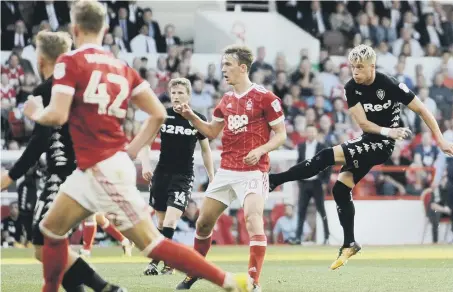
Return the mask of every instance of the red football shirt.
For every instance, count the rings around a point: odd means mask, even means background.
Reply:
[[[16,68],[12,68],[8,66],[2,67],[2,74],[7,74],[9,80],[9,84],[14,87],[18,87],[20,84],[24,79],[24,72],[21,66],[18,65]]]
[[[93,166],[97,163],[110,157],[119,151],[123,151],[127,141],[121,126],[126,114],[129,99],[149,87],[149,83],[143,80],[136,71],[129,67],[99,46],[93,45],[85,45],[80,48],[59,57],[55,66],[52,93],[59,92],[74,96],[69,119],[70,134],[72,138],[78,166],[82,170]]]
[[[240,171],[248,171],[259,170],[263,172],[268,172],[270,164],[268,154],[263,155],[260,160],[256,165],[251,166],[244,164],[243,160],[248,154],[252,150],[267,143],[270,139],[271,127],[281,122],[285,122],[281,104],[281,100],[271,92],[259,85],[253,84],[251,88],[242,95],[238,95],[232,92],[227,92],[223,97],[219,104],[215,109],[213,115],[214,120],[225,123],[222,140],[221,168],[229,170]]]

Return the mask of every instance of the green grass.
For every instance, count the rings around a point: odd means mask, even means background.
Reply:
[[[378,291],[401,292],[405,291],[442,292],[453,292],[453,245],[438,246],[373,247],[364,247],[363,252],[355,257],[344,267],[338,271],[329,271],[328,267],[336,255],[337,250],[333,247],[268,246],[265,266],[261,277],[262,291],[277,292],[316,292],[333,291],[357,292]],[[148,262],[137,251],[133,257],[128,258],[120,256],[121,252],[119,248],[96,248],[89,260],[102,275],[109,281],[120,284],[132,292],[147,291],[157,292],[171,291],[183,277],[182,273],[172,276],[143,276],[142,271]],[[42,280],[41,266],[32,258],[32,250],[3,249],[1,268],[1,291],[7,292],[11,291],[40,291]],[[247,272],[248,247],[213,247],[208,258],[228,271]],[[193,286],[192,291],[221,291],[206,281],[201,281]]]

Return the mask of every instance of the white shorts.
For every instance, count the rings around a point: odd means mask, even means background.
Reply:
[[[147,204],[136,187],[136,169],[133,162],[125,152],[119,152],[109,158],[84,171],[77,168],[66,180],[60,187],[60,191],[66,194],[76,201],[84,208],[94,213],[102,211],[105,215],[120,231],[129,229],[142,220],[145,216],[149,216]]]
[[[228,206],[237,198],[240,202],[243,207],[245,199],[248,194],[254,193],[263,196],[266,201],[269,192],[268,173],[264,173],[260,171],[250,171],[244,172],[219,169],[213,180],[209,185],[206,191],[206,197],[212,198],[221,202]]]

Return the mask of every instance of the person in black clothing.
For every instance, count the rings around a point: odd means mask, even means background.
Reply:
[[[46,159],[48,175],[45,179],[44,191],[40,194],[34,213],[33,232],[32,240],[35,247],[35,257],[41,261],[42,247],[44,243],[43,235],[39,229],[39,225],[59,191],[60,186],[76,167],[75,156],[69,131],[68,124],[58,127],[46,127],[36,123],[29,143],[19,159],[14,165],[9,172],[1,174],[1,189],[5,188],[22,176],[38,161],[42,153],[46,152]],[[43,32],[38,33],[37,40],[38,57],[37,61],[38,67],[44,81],[33,92],[34,97],[41,96],[44,107],[50,103],[54,66],[59,56],[69,51],[71,43],[62,43],[66,36],[62,37],[60,33]],[[67,292],[77,292],[84,291],[84,284],[95,291],[110,292],[114,291],[121,292],[122,288],[109,284],[103,279],[81,258],[72,250],[69,253],[68,268],[64,276],[62,285]]]
[[[19,207],[19,217],[26,231],[27,238],[27,245],[32,243],[33,233],[32,231],[34,210],[37,202],[38,190],[38,181],[41,173],[38,169],[39,162],[32,167],[28,170],[22,179],[17,181],[17,188]]]
[[[20,246],[22,247],[25,242],[26,232],[25,228],[19,218],[19,209],[18,202],[13,202],[9,205],[10,211],[10,215],[1,221],[1,236],[2,246],[6,242],[10,246],[18,247]]]
[[[344,232],[344,243],[340,249],[338,258],[334,261],[330,268],[334,270],[344,265],[349,258],[361,250],[361,246],[354,240],[354,221],[355,209],[352,197],[352,188],[370,171],[373,166],[381,164],[388,160],[394,148],[395,140],[404,139],[411,135],[410,129],[400,127],[401,104],[405,105],[420,116],[430,128],[436,139],[440,149],[448,155],[453,155],[453,143],[449,143],[443,136],[433,115],[406,85],[389,76],[375,71],[376,55],[371,47],[364,45],[359,45],[351,51],[348,58],[353,72],[353,78],[345,86],[345,94],[351,115],[364,132],[362,136],[331,148],[327,148],[316,154],[314,158],[302,162],[294,166],[285,172],[277,174],[271,174],[269,178],[269,184],[271,192],[280,184],[290,181],[305,179],[317,174],[328,167],[338,163],[344,164],[332,191],[337,207],[340,222]]]
[[[214,170],[209,143],[208,139],[196,130],[190,122],[174,111],[173,107],[181,104],[188,103],[190,99],[192,90],[190,81],[185,78],[176,78],[169,81],[169,88],[172,107],[167,110],[167,119],[161,128],[161,151],[159,160],[153,175],[150,163],[151,159],[149,146],[142,149],[139,155],[142,165],[144,180],[151,181],[150,194],[150,204],[156,211],[158,218],[158,228],[165,237],[172,239],[179,219],[185,210],[191,195],[194,177],[193,168],[194,164],[193,157],[197,141],[200,143],[203,161],[211,182],[214,175]],[[144,275],[158,275],[157,266],[159,261],[152,261],[144,271]],[[165,264],[160,274],[173,274],[175,270]],[[203,115],[196,113],[201,119],[206,120]]]
[[[329,230],[325,207],[324,204],[324,197],[326,193],[330,177],[330,170],[326,170],[318,175],[299,181],[299,188],[298,215],[299,219],[296,231],[296,242],[302,241],[303,229],[305,219],[308,206],[311,198],[313,197],[315,202],[316,208],[322,218],[324,233],[324,244],[327,244],[329,237]],[[324,144],[320,143],[316,140],[318,132],[315,126],[308,126],[306,130],[307,132],[307,139],[305,142],[298,145],[298,158],[297,163],[314,157],[314,155],[326,147]]]

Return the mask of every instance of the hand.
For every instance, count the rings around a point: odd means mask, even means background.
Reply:
[[[31,120],[36,120],[35,115],[44,108],[41,96],[34,96],[30,95],[24,105],[24,109],[23,112],[25,116]]]
[[[153,176],[153,172],[152,172],[150,167],[148,166],[142,166],[142,177],[146,180],[144,181],[150,182]]]
[[[13,181],[9,175],[10,174],[6,171],[3,171],[1,175],[1,190],[3,190],[7,188]]]
[[[186,119],[191,119],[189,118],[193,117],[194,113],[188,104],[184,104],[180,105],[176,105],[174,108],[175,112],[176,112],[182,116]]]
[[[392,128],[389,133],[389,137],[396,140],[402,140],[407,138],[411,136],[412,134],[411,130],[408,128]]]
[[[453,156],[453,143],[450,143],[445,140],[443,140],[439,142],[439,148],[448,156]]]
[[[265,154],[265,152],[259,148],[256,148],[248,153],[248,154],[243,160],[243,162],[247,165],[251,166],[257,164],[259,161],[261,157],[261,156]]]
[[[404,187],[402,186],[398,186],[398,189],[399,195],[405,195],[406,193],[406,191]]]

